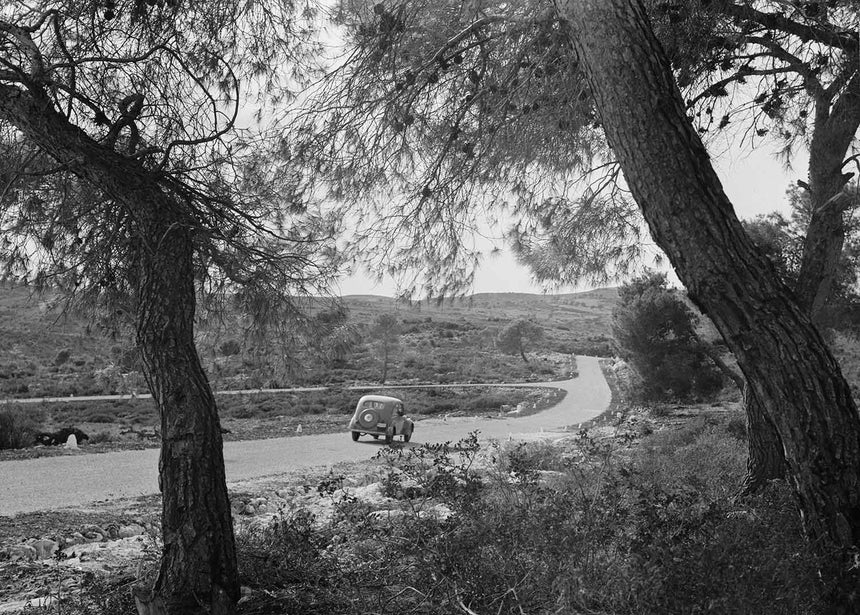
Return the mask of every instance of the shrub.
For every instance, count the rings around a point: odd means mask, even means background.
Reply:
[[[393,467],[384,481],[386,495],[400,500],[403,508],[374,525],[365,504],[348,499],[342,500],[340,561],[351,565],[345,578],[361,579],[361,585],[378,587],[378,592],[366,593],[356,612],[417,612],[442,615],[458,605],[461,612],[516,614],[562,612],[686,614],[700,612],[782,614],[826,612],[826,600],[836,578],[835,559],[805,541],[789,488],[777,481],[760,495],[742,500],[729,497],[743,470],[743,446],[721,422],[697,420],[689,428],[658,436],[641,454],[634,449],[628,458],[604,454],[602,445],[582,437],[580,446],[587,462],[573,465],[554,446],[543,443],[511,444],[499,450],[498,464],[482,475],[475,470],[476,449],[470,447],[459,461],[452,455],[459,447],[385,450],[383,457]],[[434,519],[421,511],[429,501],[446,503],[455,513],[446,519]],[[538,470],[562,470],[552,481],[545,481]]]
[[[254,613],[290,612],[316,614],[351,612],[350,597],[343,592],[343,576],[329,548],[332,544],[333,534],[316,529],[314,516],[306,510],[298,509],[288,514],[280,510],[272,525],[262,528],[245,528],[237,532],[236,540],[240,579],[241,584],[254,590],[245,602],[243,612]]]
[[[239,342],[235,339],[229,339],[220,344],[219,351],[222,356],[233,356],[239,354],[241,350],[241,346]]]
[[[509,398],[500,394],[489,392],[472,399],[466,404],[466,408],[471,411],[478,412],[496,411],[504,404],[509,403]]]
[[[89,438],[89,443],[90,445],[109,442],[113,440],[113,436],[108,430],[103,430],[98,432],[93,433]]]
[[[55,366],[60,366],[68,362],[71,356],[71,351],[67,348],[59,351],[55,357],[53,362]]]
[[[102,412],[95,412],[86,417],[86,422],[99,423],[114,423],[117,417],[116,415]]]
[[[558,471],[566,469],[565,460],[560,448],[547,441],[539,441],[535,442],[507,442],[502,445],[498,459],[498,464],[502,471],[506,471],[518,477],[527,477],[532,473],[545,470]]]
[[[33,445],[35,441],[35,434],[41,431],[42,411],[29,408],[25,408],[21,406],[8,405],[0,407],[0,449],[15,449],[28,447]]]

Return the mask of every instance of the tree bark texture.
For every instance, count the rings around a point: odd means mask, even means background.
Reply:
[[[776,428],[766,415],[762,406],[755,397],[753,389],[747,386],[743,376],[725,362],[716,348],[700,339],[700,345],[712,361],[726,377],[732,380],[743,394],[743,401],[747,422],[748,447],[747,472],[742,482],[740,490],[741,494],[751,494],[757,492],[771,480],[786,478],[786,466],[783,446]]]
[[[789,290],[778,279],[773,267],[746,236],[714,171],[704,147],[687,118],[684,103],[673,78],[666,56],[653,34],[644,9],[638,0],[569,0],[559,5],[569,22],[572,40],[586,73],[610,143],[619,160],[628,183],[655,240],[667,254],[694,302],[711,318],[734,353],[749,386],[782,440],[789,471],[808,533],[815,537],[827,536],[841,546],[860,546],[860,421],[849,387],[822,338]]]
[[[774,424],[768,417],[762,403],[756,398],[754,388],[747,386],[743,386],[744,406],[747,418],[748,450],[747,471],[741,486],[741,493],[746,494],[755,493],[771,480],[785,478],[787,473],[784,448],[778,432]]]
[[[137,305],[137,342],[140,349],[150,390],[160,410],[162,435],[159,477],[162,496],[162,530],[164,546],[159,573],[152,596],[164,603],[166,613],[189,613],[193,612],[232,613],[238,597],[235,545],[224,468],[222,439],[215,401],[199,360],[193,337],[195,294],[192,243],[189,230],[168,207],[155,206],[141,213],[143,232],[150,240],[141,246],[139,295]]]
[[[168,193],[140,163],[98,143],[56,111],[47,97],[10,86],[0,86],[0,119],[8,121],[60,163],[126,207],[134,227],[131,232],[138,244],[135,276],[137,312],[136,335],[143,356],[145,376],[161,416],[162,438],[160,476],[163,504],[162,528],[164,547],[159,575],[153,590],[137,597],[140,612],[182,614],[199,612],[234,613],[239,590],[232,520],[225,480],[221,433],[214,397],[201,366],[193,338],[195,299],[192,232],[177,195]]]

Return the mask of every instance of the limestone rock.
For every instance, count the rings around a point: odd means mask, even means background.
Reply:
[[[83,528],[82,534],[85,539],[85,542],[101,542],[107,539],[107,532],[99,526],[95,525],[88,525]]]
[[[56,552],[59,548],[58,542],[47,539],[42,539],[29,542],[30,546],[36,550],[36,559],[42,560],[43,559],[50,559]]]
[[[5,556],[11,561],[35,561],[39,555],[33,546],[26,544],[15,544],[6,547],[2,551]]]
[[[145,528],[140,525],[136,524],[132,524],[128,525],[120,526],[117,533],[117,538],[127,538],[141,535],[145,533]]]

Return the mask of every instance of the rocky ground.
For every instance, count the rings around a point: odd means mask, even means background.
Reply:
[[[13,613],[46,606],[73,596],[97,575],[111,576],[111,591],[125,591],[136,578],[153,570],[159,551],[159,497],[147,497],[129,501],[113,501],[85,510],[52,511],[0,518],[0,613]],[[276,517],[288,511],[302,509],[310,511],[321,524],[325,522],[340,499],[349,497],[371,505],[381,520],[396,513],[396,500],[384,496],[381,478],[384,471],[380,463],[371,462],[338,466],[309,472],[300,477],[288,475],[240,484],[231,491],[231,504],[238,534],[268,525]],[[427,514],[443,516],[448,513],[440,507],[430,506]]]
[[[159,497],[147,497],[129,501],[106,502],[83,510],[52,511],[0,518],[0,613],[16,612],[28,606],[38,607],[73,595],[96,574],[109,575],[117,582],[112,585],[116,591],[128,590],[125,585],[153,566],[159,550]],[[382,476],[391,469],[379,461],[322,468],[299,477],[288,475],[240,484],[233,488],[230,499],[238,533],[267,524],[284,511],[303,509],[311,511],[321,524],[325,522],[339,498],[350,497],[369,505],[381,521],[399,513],[397,500],[384,496]],[[629,441],[642,430],[644,418],[628,417],[623,421],[608,412],[590,431],[598,437]],[[429,501],[425,514],[443,517],[449,512]],[[564,447],[564,439],[557,444]]]

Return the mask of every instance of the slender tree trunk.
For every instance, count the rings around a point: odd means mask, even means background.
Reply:
[[[722,357],[719,351],[711,344],[700,338],[698,334],[694,330],[694,335],[702,350],[717,368],[722,372],[725,377],[734,382],[740,391],[743,391],[745,387],[745,382],[742,375],[737,371],[729,366]]]
[[[843,164],[848,150],[860,125],[860,70],[849,81],[844,90],[834,102],[821,92],[815,100],[815,113],[810,152],[808,183],[806,187],[809,192],[811,211],[809,226],[805,237],[800,271],[796,290],[801,304],[817,322],[823,308],[831,297],[836,283],[844,241],[845,229],[843,214],[851,199],[841,192],[852,176],[843,172]]]
[[[586,73],[610,143],[621,164],[628,183],[655,240],[667,254],[694,302],[710,317],[734,353],[752,391],[782,440],[791,481],[797,495],[807,531],[814,537],[828,537],[843,547],[860,546],[860,420],[849,388],[827,346],[789,290],[778,279],[773,267],[745,235],[697,134],[693,130],[664,53],[651,30],[645,10],[638,0],[568,0],[559,6],[569,21],[572,41]]]
[[[137,594],[139,613],[181,615],[202,612],[225,614],[234,613],[239,590],[232,521],[226,487],[220,429],[215,402],[194,344],[193,329],[195,306],[193,247],[188,226],[184,224],[180,205],[138,161],[129,159],[98,143],[56,111],[48,97],[9,86],[0,86],[0,115],[61,164],[127,208],[130,227],[128,233],[138,244],[137,260],[130,283],[137,288],[137,340],[142,352],[146,379],[161,416],[162,444],[159,475],[163,501],[162,523],[164,550],[159,575],[153,590]]]
[[[748,449],[747,472],[742,482],[740,492],[744,494],[755,493],[769,481],[775,479],[783,479],[786,475],[786,467],[783,446],[775,427],[767,417],[762,406],[755,398],[753,389],[747,386],[743,376],[727,364],[713,346],[700,339],[700,344],[713,363],[722,371],[725,376],[732,380],[743,394],[743,402],[747,419]]]
[[[146,378],[161,415],[162,448],[159,463],[159,481],[162,494],[162,531],[164,547],[158,577],[152,589],[137,596],[139,614],[234,613],[239,594],[233,526],[225,478],[222,439],[215,401],[200,362],[194,341],[195,289],[192,244],[188,229],[170,209],[155,206],[141,212],[142,226],[148,239],[140,247],[139,297],[137,303],[137,343],[141,350]]]

